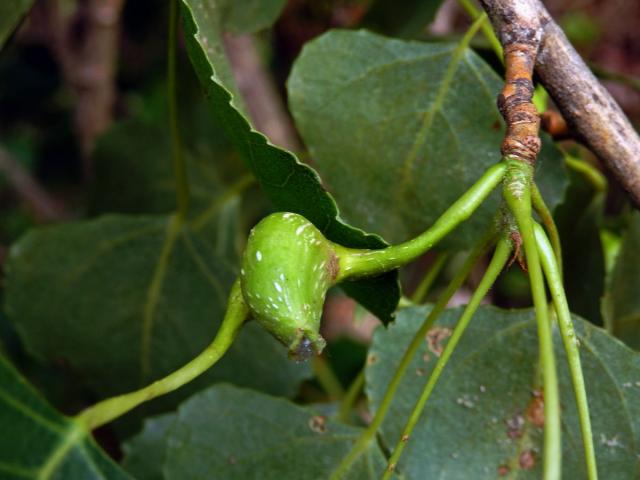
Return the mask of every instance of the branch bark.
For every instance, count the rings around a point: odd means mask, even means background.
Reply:
[[[264,66],[256,47],[253,36],[249,34],[239,35],[225,34],[223,39],[226,52],[238,87],[256,129],[264,133],[269,139],[271,143],[292,151],[297,151],[301,148],[294,129],[273,80]]]
[[[604,162],[630,196],[635,205],[640,208],[640,138],[618,105],[605,88],[600,84],[539,0],[480,0],[504,46],[509,39],[510,32],[519,25],[529,25],[534,22],[539,24],[542,36],[534,70],[558,107],[577,138]]]
[[[51,0],[47,3],[51,32],[51,46],[61,66],[65,79],[75,94],[75,127],[84,164],[84,176],[91,179],[93,173],[90,159],[97,137],[109,127],[112,121],[113,109],[116,97],[115,80],[121,13],[126,0],[86,0],[79,2],[76,13],[67,18],[63,17],[58,0]]]

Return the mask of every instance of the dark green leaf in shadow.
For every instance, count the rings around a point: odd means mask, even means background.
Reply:
[[[201,1],[183,0],[183,9],[185,37],[188,51],[206,95],[220,124],[224,126],[230,140],[247,163],[267,196],[278,210],[296,212],[308,218],[332,241],[347,246],[361,248],[380,248],[386,245],[380,238],[349,226],[341,220],[334,200],[324,189],[316,172],[309,167],[300,163],[292,153],[271,145],[263,135],[253,129],[243,113],[244,109],[239,99],[232,75],[226,60],[221,39],[223,29],[218,7],[220,1],[213,0]],[[396,306],[399,296],[396,273],[391,273],[373,280],[344,283],[345,290],[382,319],[388,321]]]
[[[7,265],[7,309],[12,321],[29,351],[43,361],[62,359],[103,397],[138,388],[173,371],[198,354],[213,339],[225,311],[228,292],[236,270],[215,254],[212,240],[167,216],[144,216],[132,217],[111,215],[92,221],[50,227],[33,231],[13,246]],[[228,355],[194,384],[180,390],[159,404],[170,406],[194,389],[221,379],[283,395],[293,395],[301,378],[308,376],[308,367],[288,360],[285,349],[266,332],[250,323],[241,333]]]
[[[394,40],[364,31],[330,31],[306,45],[295,64],[288,83],[290,105],[297,125],[330,191],[334,193],[347,219],[360,227],[378,233],[393,243],[412,238],[430,225],[479,178],[486,168],[500,160],[500,146],[503,134],[502,123],[494,101],[502,86],[502,81],[492,69],[471,50],[459,48],[457,44],[434,44]],[[539,160],[538,184],[551,210],[562,199],[566,181],[561,154],[546,137]],[[442,243],[447,248],[469,249],[494,216],[499,200],[499,192],[495,192],[477,213]]]
[[[563,248],[563,262],[564,284],[568,302],[572,312],[579,315],[597,325],[602,325],[601,304],[605,286],[605,264],[600,232],[604,211],[604,194],[594,192],[583,176],[574,172],[570,176],[571,182],[564,201],[558,206],[554,215],[559,231]]]
[[[197,394],[181,405],[172,423],[167,427],[165,418],[148,420],[144,431],[128,444],[125,465],[144,455],[154,455],[156,459],[165,450],[164,478],[186,480],[198,478],[224,479],[228,480],[253,478],[285,480],[326,479],[359,435],[362,429],[333,422],[315,408],[298,406],[286,400],[226,385],[218,385]],[[384,458],[377,445],[373,444],[353,467],[350,479],[378,479],[384,467]],[[157,478],[157,468],[136,469],[141,480]],[[163,428],[167,429],[165,445],[159,442],[158,434]]]
[[[603,313],[611,326],[614,334],[635,349],[640,349],[640,214],[634,211],[630,216],[628,228],[623,237],[621,246],[607,288],[605,299],[603,303]]]
[[[363,26],[374,31],[391,36],[407,38],[414,37],[424,32],[428,26],[434,19],[438,10],[443,2],[440,0],[405,0],[402,2],[390,2],[387,0],[375,0],[372,4],[363,20]]]
[[[451,359],[407,445],[398,469],[408,479],[434,479],[455,478],[496,479],[500,472],[509,472],[512,478],[541,479],[542,413],[536,391],[538,387],[537,377],[538,347],[535,316],[533,309],[513,311],[484,306],[476,314]],[[640,356],[588,322],[574,317],[589,400],[600,477],[611,479],[638,479],[640,465],[637,455],[640,436]],[[449,309],[428,334],[399,389],[381,433],[385,445],[395,445],[406,420],[428,377],[462,309]],[[401,311],[396,322],[386,330],[377,329],[371,349],[366,375],[368,396],[375,410],[406,346],[424,318],[427,308],[413,308]],[[555,328],[554,339],[559,371],[563,432],[563,478],[586,478],[581,438],[572,387],[559,334]]]
[[[110,479],[117,480],[131,478],[102,452],[82,426],[58,413],[41,398],[37,393],[1,355],[0,357],[0,423],[2,430],[0,437],[0,478],[7,480],[16,480],[28,478],[43,480],[88,479]]]
[[[176,207],[175,179],[172,166],[165,82],[159,82],[129,100],[132,116],[115,124],[99,138],[92,160],[94,164],[95,174],[90,190],[90,214],[113,213],[147,214],[152,213],[171,213]],[[197,78],[187,58],[178,63],[179,117],[183,154],[186,162],[190,189],[190,206],[189,217],[194,218],[212,207],[242,178],[248,175],[248,171],[231,146],[207,105],[202,101]],[[209,220],[214,219],[215,215],[209,215]],[[244,182],[245,189],[250,183]]]
[[[0,49],[1,49],[9,36],[16,27],[21,19],[31,7],[33,3],[33,0],[3,0],[0,3]]]
[[[124,444],[123,449],[125,457],[122,463],[123,468],[133,475],[138,480],[160,480],[164,479],[162,470],[166,455],[167,437],[169,429],[177,416],[173,413],[172,413],[145,419],[142,431]]]

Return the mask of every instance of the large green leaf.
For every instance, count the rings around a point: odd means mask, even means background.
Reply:
[[[0,49],[1,49],[9,36],[13,31],[21,19],[31,7],[33,0],[3,0],[0,4]]]
[[[502,123],[494,101],[502,86],[502,81],[490,67],[472,51],[455,44],[434,44],[394,40],[364,31],[331,31],[306,45],[295,64],[288,83],[290,104],[298,127],[330,191],[334,193],[347,219],[362,228],[378,233],[391,242],[404,241],[415,236],[430,225],[460,196],[474,183],[486,168],[500,160]],[[551,209],[562,199],[566,181],[561,156],[551,142],[545,139],[539,161],[538,183]],[[469,249],[495,213],[500,198],[496,192],[472,218],[442,244],[450,247]]]
[[[4,358],[0,355],[0,423],[2,430],[0,437],[0,478],[5,480],[32,479],[44,480],[49,479],[126,479],[131,478],[106,456],[97,446],[83,427],[71,419],[64,417],[48,405],[38,394],[14,369]]]
[[[603,305],[603,313],[612,327],[613,333],[634,348],[640,349],[640,216],[639,212],[633,212],[630,216],[628,228],[623,237],[622,242],[611,277],[608,283],[606,295]]]
[[[7,265],[7,307],[12,321],[29,351],[42,360],[64,359],[72,369],[84,376],[89,385],[104,397],[137,388],[176,369],[199,353],[213,339],[226,307],[227,296],[235,269],[215,254],[213,240],[198,234],[172,217],[160,216],[125,217],[113,215],[86,222],[44,228],[30,233],[13,246]],[[285,349],[257,325],[250,322],[243,330],[227,355],[188,390],[221,379],[283,395],[293,395],[301,378],[307,376],[308,367],[287,360]],[[184,398],[185,390],[173,395]]]
[[[386,245],[380,238],[349,226],[341,220],[334,200],[324,189],[316,172],[309,167],[300,163],[292,153],[271,145],[263,135],[253,129],[245,116],[233,81],[233,77],[225,58],[221,37],[223,31],[219,0],[183,0],[183,11],[187,49],[208,99],[220,123],[226,129],[228,136],[260,183],[265,193],[278,210],[296,212],[308,218],[331,240],[346,246],[361,248],[380,248]],[[363,303],[383,320],[388,320],[395,309],[399,296],[396,275],[392,273],[373,280],[346,283],[344,287],[347,292]]]
[[[196,394],[181,406],[171,424],[165,416],[147,421],[143,432],[128,444],[125,465],[130,466],[140,480],[159,478],[186,480],[200,478],[233,480],[250,478],[273,479],[326,479],[360,434],[362,429],[333,422],[316,409],[301,407],[282,399],[225,385],[218,385]],[[350,472],[350,478],[359,479],[379,478],[384,466],[384,457],[377,445],[372,445]],[[164,461],[161,477],[159,465],[140,462],[140,458],[148,456]]]
[[[509,470],[513,478],[541,478],[540,458],[542,435],[540,410],[534,392],[538,389],[537,372],[538,357],[535,315],[533,310],[508,311],[488,306],[480,308],[458,346],[409,441],[398,469],[409,479],[434,479],[455,478],[496,479],[499,471]],[[640,476],[640,461],[637,455],[640,436],[640,356],[586,321],[574,317],[589,400],[599,472],[603,479],[632,479]],[[462,309],[452,309],[445,312],[435,328],[430,331],[400,387],[381,432],[385,445],[395,445],[409,413],[434,366],[438,354]],[[427,309],[413,308],[399,312],[397,321],[387,330],[377,329],[371,348],[366,375],[368,396],[375,410],[406,346],[423,320]],[[564,478],[586,478],[581,440],[573,394],[563,349],[557,331],[554,338],[559,372],[562,414],[563,456]]]

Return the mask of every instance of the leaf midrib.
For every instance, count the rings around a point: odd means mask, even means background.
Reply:
[[[460,42],[453,52],[449,64],[448,64],[434,100],[431,105],[424,114],[422,125],[418,131],[414,142],[403,162],[403,167],[402,180],[399,184],[398,195],[402,195],[411,179],[412,168],[418,156],[419,152],[424,146],[436,112],[441,110],[445,98],[449,91],[460,62],[467,50],[467,46],[465,42]]]
[[[167,273],[169,263],[177,238],[182,226],[182,219],[176,214],[171,216],[166,228],[164,241],[159,255],[157,263],[149,284],[145,301],[143,305],[143,314],[141,330],[140,363],[140,381],[141,385],[145,384],[149,375],[151,366],[151,337],[153,333],[153,329],[156,309],[160,301],[162,290]]]

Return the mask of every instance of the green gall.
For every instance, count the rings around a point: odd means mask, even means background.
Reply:
[[[334,284],[338,268],[334,245],[306,218],[294,213],[275,213],[265,218],[254,227],[247,242],[241,268],[241,287],[243,296],[254,318],[280,341],[288,347],[290,356],[298,360],[304,360],[322,351],[326,343],[319,332],[320,323],[325,296],[328,288]]]

